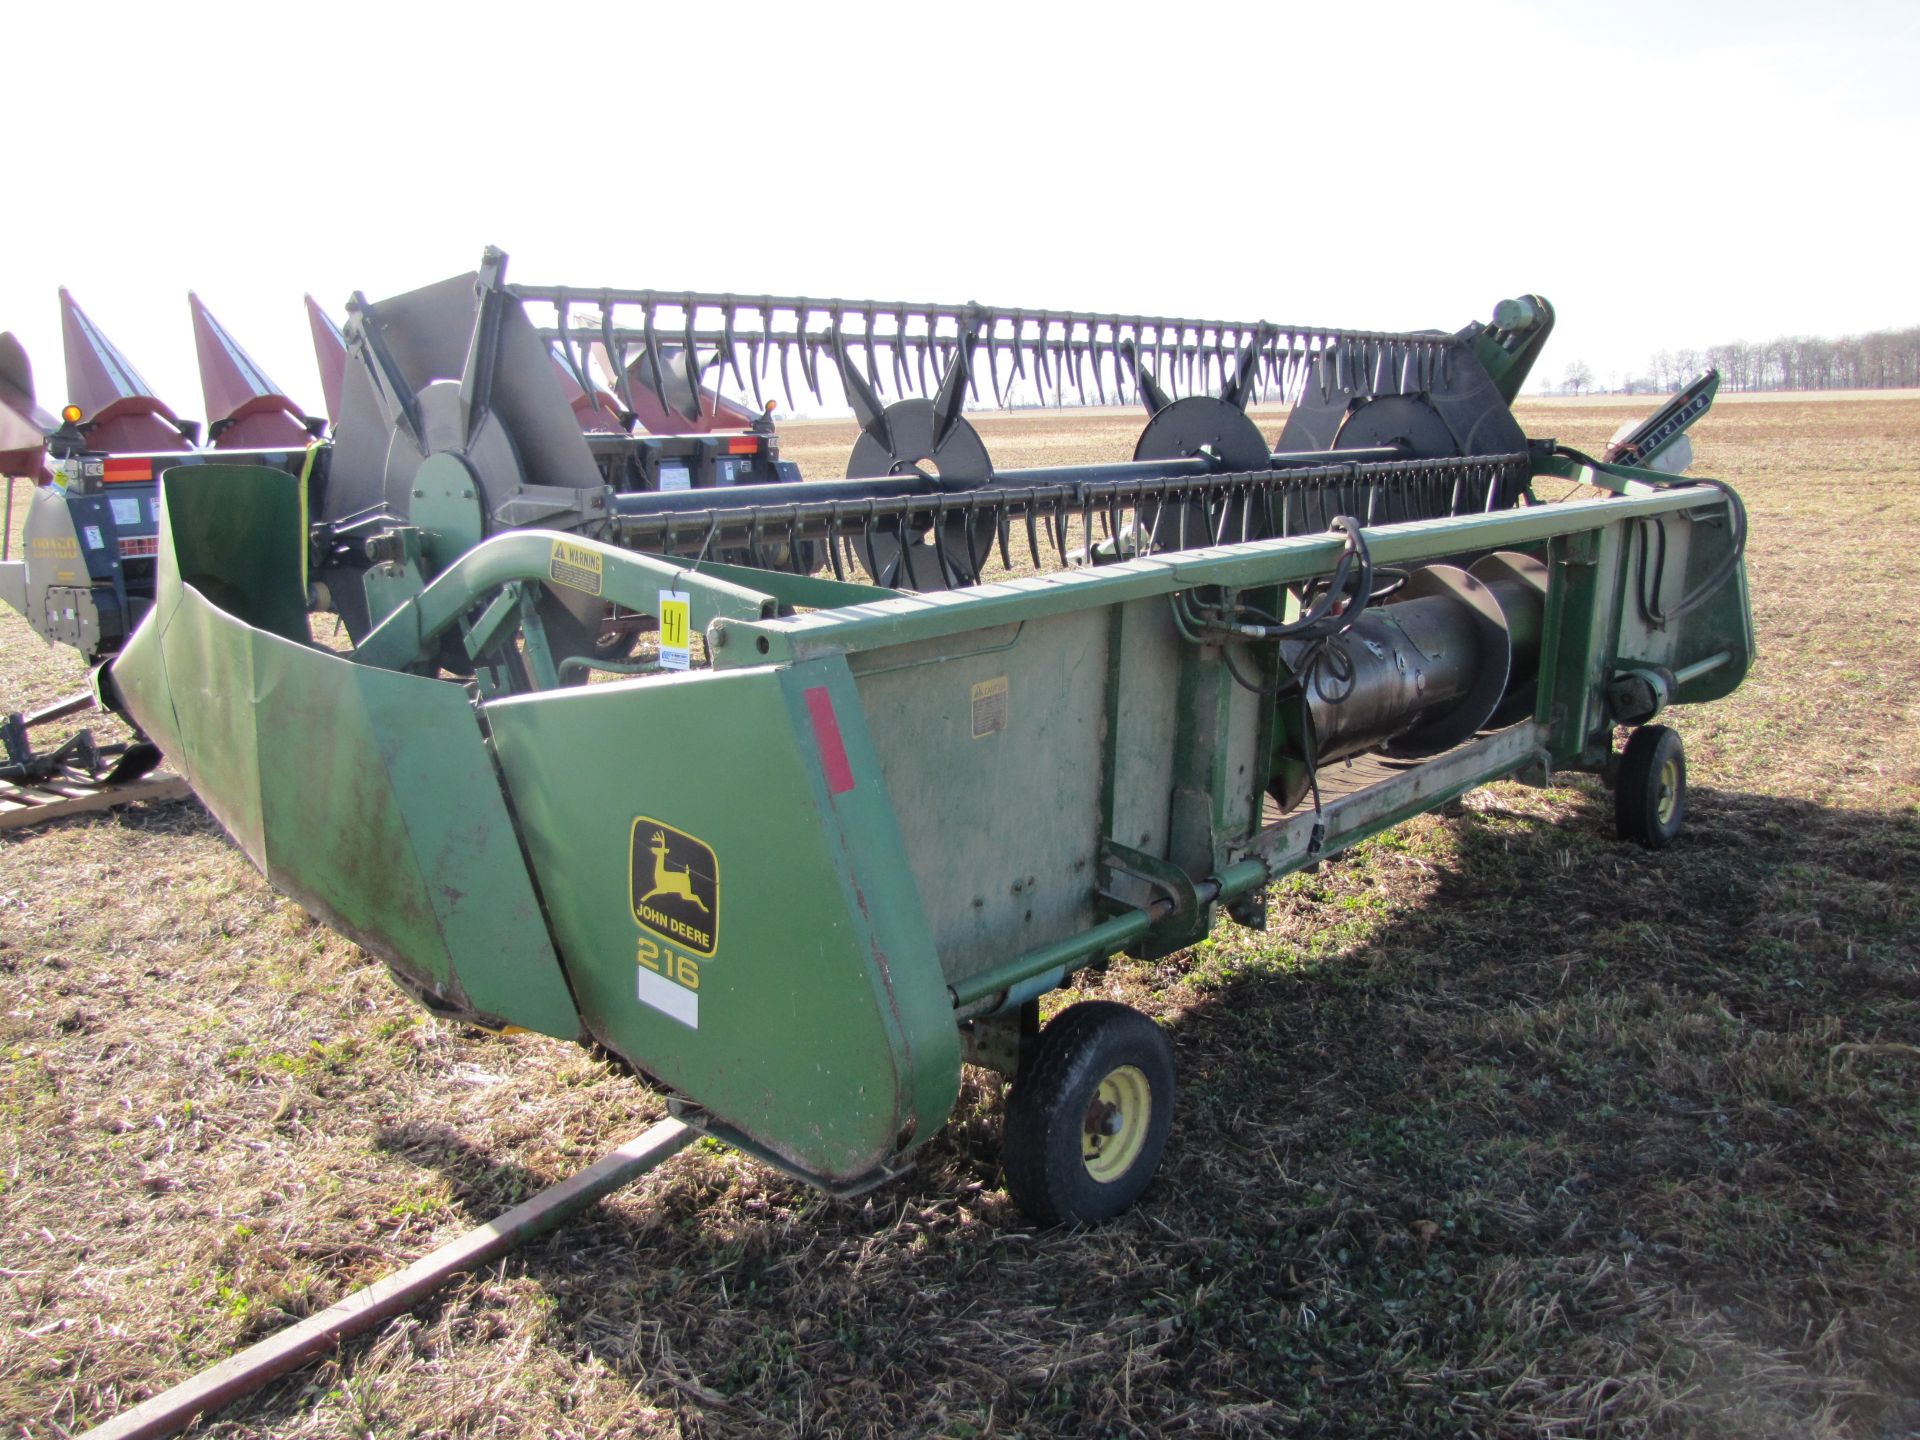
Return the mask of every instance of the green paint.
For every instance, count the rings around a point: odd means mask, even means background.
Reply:
[[[844,1190],[881,1178],[942,1126],[959,1088],[960,1016],[1006,1006],[1129,944],[1159,954],[1207,934],[1215,910],[1308,860],[1309,815],[1262,828],[1261,801],[1277,746],[1298,718],[1231,680],[1218,647],[1181,636],[1167,597],[1203,586],[1238,589],[1277,610],[1283,588],[1330,572],[1343,540],[1300,536],[928,595],[636,555],[574,536],[519,530],[474,545],[423,588],[394,583],[381,622],[350,660],[310,644],[298,574],[305,541],[296,479],[276,471],[212,466],[166,481],[158,602],[113,671],[132,711],[274,883],[385,958],[409,985],[456,1009],[561,1035],[589,1035],[682,1093],[696,1121],[810,1180]],[[1746,671],[1752,644],[1744,575],[1674,625],[1646,624],[1634,598],[1636,525],[1669,527],[1668,602],[1716,566],[1730,540],[1717,491],[1627,483],[1622,497],[1368,530],[1376,565],[1412,565],[1469,552],[1526,547],[1549,563],[1536,719],[1327,808],[1330,852],[1472,786],[1541,762],[1598,769],[1611,743],[1606,684],[1624,668],[1686,671],[1680,699],[1726,694]],[[533,600],[558,585],[650,615],[662,589],[686,590],[713,667],[560,689]],[[423,675],[450,638],[484,663],[475,687]],[[1105,885],[1192,898],[1161,921],[1100,896]],[[533,677],[534,693],[505,694],[516,667]]]

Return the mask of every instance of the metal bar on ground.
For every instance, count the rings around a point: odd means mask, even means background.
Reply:
[[[97,812],[141,801],[169,801],[187,798],[191,794],[187,781],[177,776],[162,774],[119,785],[99,786],[88,782],[69,780],[31,784],[0,782],[0,831],[38,825],[72,815]]]
[[[144,1440],[176,1434],[199,1417],[207,1416],[360,1333],[416,1305],[456,1275],[487,1262],[552,1227],[661,1164],[697,1137],[697,1132],[678,1120],[663,1120],[592,1165],[400,1271],[354,1293],[329,1308],[255,1344],[185,1382],[122,1413],[86,1433],[85,1440]]]

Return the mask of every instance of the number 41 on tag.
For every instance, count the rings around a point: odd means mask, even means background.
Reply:
[[[688,592],[662,589],[659,593],[659,662],[663,669],[686,670],[690,668],[690,609]]]

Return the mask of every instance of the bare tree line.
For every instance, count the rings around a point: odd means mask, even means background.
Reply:
[[[1920,326],[1831,339],[1819,337],[1782,337],[1766,342],[1735,341],[1698,350],[1660,351],[1649,359],[1646,378],[1654,390],[1675,391],[1709,368],[1720,370],[1723,387],[1737,391],[1920,388]]]

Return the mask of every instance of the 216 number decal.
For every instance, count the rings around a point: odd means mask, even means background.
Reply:
[[[701,987],[698,959],[644,937],[639,939],[636,958],[639,965],[690,990],[697,991]]]

